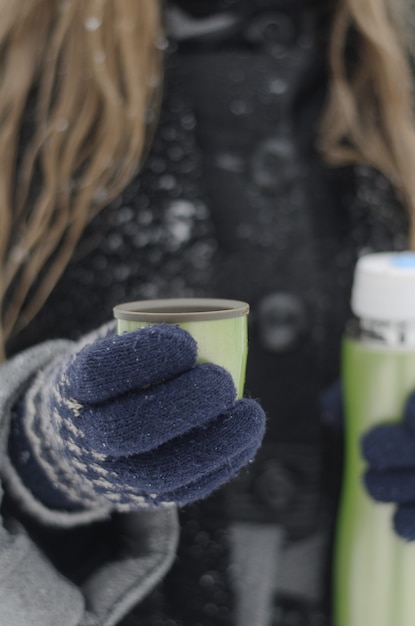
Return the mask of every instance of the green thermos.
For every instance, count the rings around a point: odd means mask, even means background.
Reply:
[[[345,449],[343,482],[338,519],[334,558],[334,626],[415,626],[415,545],[406,543],[395,534],[392,527],[394,505],[375,503],[366,492],[362,480],[365,468],[360,449],[361,436],[374,425],[401,419],[404,405],[409,394],[415,390],[415,252],[377,253],[361,257],[356,265],[351,304],[354,317],[344,337],[341,364],[345,417]]]

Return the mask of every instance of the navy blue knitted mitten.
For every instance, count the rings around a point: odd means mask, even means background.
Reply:
[[[265,416],[257,402],[247,399],[237,400],[232,378],[224,369],[210,363],[196,364],[197,346],[190,334],[175,326],[161,324],[118,336],[112,333],[97,339],[98,333],[89,338],[92,342],[65,359],[56,361],[39,374],[16,407],[10,442],[12,460],[24,483],[45,505],[57,509],[79,510],[105,506],[121,512],[173,502],[183,504],[205,497],[214,489],[229,479],[254,456],[264,434]]]
[[[409,541],[415,541],[415,395],[411,395],[406,405],[403,423],[395,424],[384,424],[371,429],[362,440],[362,447],[363,455],[369,464],[369,468],[364,477],[366,487],[370,495],[375,499],[382,502],[396,503],[397,506],[393,521],[396,532],[405,539]]]

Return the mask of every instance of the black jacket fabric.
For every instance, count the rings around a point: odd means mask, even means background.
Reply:
[[[120,302],[144,298],[195,295],[243,299],[251,305],[246,393],[261,402],[268,416],[267,435],[256,460],[237,479],[204,502],[185,508],[181,513],[181,541],[177,558],[166,580],[122,624],[126,626],[236,626],[243,585],[249,585],[249,577],[235,574],[235,567],[250,572],[261,595],[260,577],[254,575],[261,558],[261,541],[250,559],[240,556],[240,536],[269,537],[274,551],[275,581],[263,583],[272,599],[266,626],[327,626],[330,622],[330,561],[341,465],[341,433],[325,424],[320,406],[323,393],[338,378],[340,341],[349,313],[349,296],[355,261],[363,252],[406,248],[407,219],[389,183],[380,174],[363,165],[332,170],[323,164],[313,145],[327,89],[325,33],[329,17],[320,2],[216,0],[207,2],[183,0],[167,8],[169,36],[164,104],[154,144],[143,171],[89,227],[75,257],[38,317],[8,346],[11,354],[50,337],[76,337],[111,318],[112,307]],[[48,544],[48,534],[38,530],[40,545]],[[66,562],[54,545],[56,561]]]

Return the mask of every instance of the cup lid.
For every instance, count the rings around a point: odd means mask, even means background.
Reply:
[[[113,312],[116,319],[141,322],[162,322],[181,323],[185,322],[233,318],[248,315],[249,311],[249,304],[242,301],[217,298],[168,298],[164,299],[150,299],[123,303],[114,307]]]

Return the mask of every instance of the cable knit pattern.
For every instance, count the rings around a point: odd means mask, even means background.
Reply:
[[[62,361],[55,361],[40,372],[16,409],[11,439],[13,460],[26,485],[49,507],[73,510],[110,505],[114,510],[127,511],[173,503],[183,504],[205,496],[232,476],[254,456],[264,433],[264,413],[256,402],[247,399],[236,401],[236,391],[231,377],[224,369],[210,363],[196,364],[197,347],[191,336],[176,326],[157,325],[120,336],[115,335],[110,325],[83,339],[74,354]]]

